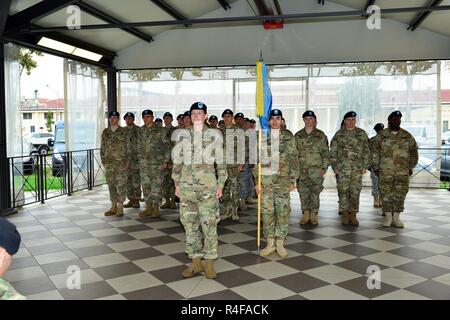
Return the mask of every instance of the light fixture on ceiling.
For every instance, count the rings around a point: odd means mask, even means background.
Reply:
[[[90,60],[98,62],[103,56],[99,54],[67,44],[50,38],[42,37],[37,44],[41,46],[45,47],[66,53],[80,57]]]

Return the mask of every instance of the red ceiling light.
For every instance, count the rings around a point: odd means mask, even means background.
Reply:
[[[280,21],[264,21],[263,25],[265,30],[278,29],[283,29],[284,27],[284,21],[282,20]]]

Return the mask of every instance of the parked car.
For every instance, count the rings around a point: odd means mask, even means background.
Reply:
[[[51,149],[51,148],[48,144],[48,140],[50,139],[54,139],[54,135],[50,133],[31,133],[23,137],[24,141],[24,142],[29,143],[33,146],[34,150],[35,148],[39,154],[43,154],[44,155],[48,153]]]
[[[447,131],[441,134],[442,145],[450,145],[450,131]]]
[[[60,177],[64,175],[65,158],[66,156],[65,151],[65,137],[64,122],[59,122],[55,124],[55,135],[54,140],[48,139],[48,145],[53,148],[52,159],[52,175],[56,177]]]
[[[450,144],[445,144],[447,145],[443,145],[442,148],[443,152],[441,160],[441,180],[448,181],[450,181]]]

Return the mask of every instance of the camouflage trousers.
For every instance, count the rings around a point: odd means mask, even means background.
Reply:
[[[167,168],[169,169],[164,169],[163,178],[163,184],[162,189],[163,197],[166,199],[175,198],[175,187],[174,182],[171,176],[172,174],[172,168]]]
[[[301,208],[302,212],[308,210],[318,210],[320,205],[320,194],[323,190],[323,186],[324,178],[322,174],[322,170],[319,168],[309,168],[301,171],[300,177],[297,182],[297,190],[298,190],[301,202]]]
[[[409,176],[399,176],[380,173],[379,184],[383,201],[382,206],[382,211],[386,213],[387,212],[399,212],[399,213],[404,211],[404,204],[406,196],[409,190]]]
[[[370,172],[370,176],[372,184],[372,195],[373,197],[377,197],[381,195],[380,192],[379,179],[377,175],[372,171]]]
[[[191,259],[194,258],[217,259],[218,255],[217,251],[218,243],[217,225],[220,220],[219,207],[219,202],[215,195],[216,190],[204,185],[200,183],[196,184],[180,183],[180,220],[184,227],[186,235],[186,247],[185,251]]]
[[[126,188],[126,192],[128,199],[140,199],[141,197],[141,186],[140,173],[140,169],[138,168],[132,167],[128,172],[127,183]]]
[[[248,163],[246,163],[244,167],[244,171],[240,173],[240,199],[246,199],[253,196],[255,191],[254,188],[253,178],[252,173],[252,169],[250,168]]]
[[[360,195],[362,188],[362,174],[360,169],[354,169],[350,170],[344,170],[340,171],[337,177],[337,186],[339,201],[339,212],[346,212],[355,213],[359,212]]]
[[[13,286],[4,280],[0,278],[0,300],[26,300],[26,297],[18,293],[13,287]]]
[[[141,162],[140,175],[144,199],[146,203],[151,203],[159,205],[161,204],[162,196],[162,191],[163,173],[160,166],[155,165],[151,166],[145,164]]]
[[[262,176],[262,183],[261,206],[261,212],[263,223],[263,231],[265,238],[270,238],[285,239],[288,233],[288,229],[290,212],[290,196],[288,178],[286,177],[279,177],[277,174],[272,176]]]
[[[228,168],[228,177],[225,183],[223,191],[223,195],[222,199],[224,206],[231,207],[238,207],[239,203],[239,174],[236,168]]]
[[[105,170],[105,176],[106,180],[109,190],[110,198],[111,202],[124,202],[126,197],[126,188],[128,172],[125,168],[124,162],[119,164],[104,164]]]

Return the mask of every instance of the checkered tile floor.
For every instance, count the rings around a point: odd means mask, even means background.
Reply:
[[[450,299],[450,192],[443,190],[411,190],[407,197],[406,212],[403,216],[406,225],[405,229],[383,228],[380,210],[373,208],[369,189],[364,189],[361,198],[360,227],[342,227],[337,212],[337,196],[335,190],[326,190],[322,193],[318,227],[299,228],[300,210],[298,194],[292,193],[292,213],[290,221],[290,232],[287,243],[288,258],[281,259],[275,254],[267,258],[256,256],[256,210],[254,206],[241,216],[240,222],[222,221],[219,226],[219,258],[216,263],[217,279],[208,281],[203,275],[184,280],[180,274],[189,261],[184,251],[184,233],[176,210],[163,210],[161,218],[137,219],[138,209],[126,209],[124,218],[104,217],[103,213],[108,207],[108,195],[105,186],[92,191],[80,192],[71,197],[58,198],[41,205],[29,206],[10,218],[18,227],[23,239],[22,246],[5,277],[21,293],[32,299],[311,299]],[[76,264],[81,270],[81,289],[69,290],[66,285],[68,277],[67,267]],[[381,269],[381,288],[369,290],[367,285],[368,269],[373,264]]]

